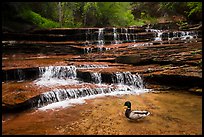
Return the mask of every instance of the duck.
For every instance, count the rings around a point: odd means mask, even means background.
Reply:
[[[131,107],[131,102],[130,101],[126,101],[124,105],[125,109],[126,109],[125,114],[126,117],[130,120],[137,120],[142,119],[148,116],[149,114],[150,116],[150,112],[146,111],[133,110],[132,112]]]

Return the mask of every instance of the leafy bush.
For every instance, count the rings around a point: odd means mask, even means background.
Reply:
[[[21,13],[21,16],[25,19],[37,25],[41,28],[55,28],[60,26],[59,23],[53,21],[45,18],[41,16],[41,15],[30,10],[25,10],[25,11]]]
[[[188,6],[190,10],[188,16],[190,16],[197,13],[201,13],[202,11],[202,2],[188,2],[187,5]]]

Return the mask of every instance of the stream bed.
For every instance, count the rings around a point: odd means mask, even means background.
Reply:
[[[123,135],[127,134],[132,135],[156,135],[161,134],[166,135],[170,134],[171,135],[202,135],[202,96],[193,95],[184,91],[164,91],[162,92],[156,92],[146,93],[139,95],[110,96],[86,100],[86,103],[78,104],[66,108],[50,109],[45,111],[39,110],[28,110],[21,113],[2,115],[2,130],[3,135],[16,134],[50,135],[52,134],[67,135],[80,135],[87,134],[91,135],[95,134],[108,135]],[[147,110],[151,112],[151,115],[143,120],[138,122],[131,122],[125,117],[123,107],[125,101],[129,100],[132,102],[132,108],[139,110]],[[76,101],[71,103],[77,103]]]
[[[165,135],[169,134],[178,135],[184,134],[191,135],[202,135],[202,98],[201,94],[194,94],[188,91],[202,91],[201,87],[202,73],[202,35],[201,30],[180,31],[176,30],[160,30],[148,27],[130,28],[93,28],[65,29],[41,30],[26,34],[19,35],[15,34],[6,34],[3,42],[2,67],[3,72],[2,87],[2,135],[18,134],[49,135],[55,134],[60,135],[81,135],[85,134],[94,135],[156,135],[160,134]],[[149,111],[151,114],[143,120],[134,122],[128,120],[125,116],[123,107],[124,103],[128,100],[132,102],[132,109]],[[48,32],[57,34],[54,36],[47,35]],[[41,37],[41,33],[46,37]]]

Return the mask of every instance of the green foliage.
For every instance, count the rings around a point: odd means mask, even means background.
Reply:
[[[180,20],[180,21],[176,23],[181,29],[186,27],[186,26],[189,24],[185,21]]]
[[[30,10],[24,10],[26,11],[22,12],[21,16],[25,19],[28,20],[33,23],[37,25],[41,28],[52,28],[59,27],[59,23],[53,21],[45,18],[41,16],[41,15]]]
[[[68,27],[72,28],[77,27],[81,27],[83,24],[83,11],[84,3],[82,2],[61,2],[62,4],[62,27]]]
[[[188,14],[188,16],[190,16],[196,13],[199,13],[200,12],[201,14],[202,10],[202,2],[188,2],[187,5],[188,6],[190,10]]]
[[[83,9],[84,15],[83,13],[84,21],[84,26],[127,26],[133,24],[134,24],[134,17],[131,12],[131,10],[130,3],[128,2],[90,2],[86,2]]]
[[[177,16],[184,16],[189,19],[195,19],[200,20],[202,17],[202,2],[61,2],[60,7],[58,2],[5,2],[2,7],[3,11],[2,17],[4,25],[9,20],[13,21],[19,19],[19,17],[22,17],[28,21],[32,22],[42,28],[60,27],[59,22],[62,24],[62,27],[94,27],[119,26],[123,27],[135,25],[143,25],[149,23],[156,23],[158,17],[162,17]],[[185,26],[184,22],[178,22],[179,26]]]
[[[29,9],[36,13],[40,14],[41,16],[54,21],[58,21],[58,11],[57,7],[58,9],[57,4],[58,6],[57,2],[28,2]]]

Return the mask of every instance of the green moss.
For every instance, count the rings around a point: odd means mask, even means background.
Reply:
[[[22,12],[21,16],[25,19],[37,25],[41,28],[55,28],[60,26],[59,23],[53,21],[49,19],[42,17],[41,15],[30,10],[24,10],[26,11]]]

